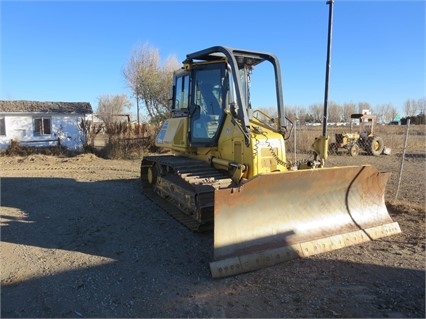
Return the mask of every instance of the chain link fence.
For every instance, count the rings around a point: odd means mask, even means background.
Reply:
[[[379,155],[373,155],[367,151],[363,151],[353,156],[350,149],[340,149],[336,152],[330,152],[329,157],[326,162],[327,167],[339,166],[368,165],[374,166],[380,171],[392,173],[386,188],[386,201],[395,204],[411,205],[425,209],[426,205],[426,125],[412,125],[408,121],[407,125],[380,125],[376,126],[375,136],[382,138],[384,145],[384,151]],[[301,160],[312,157],[311,145],[315,137],[321,135],[322,131],[321,127],[315,126],[296,125],[291,136],[287,141],[287,159],[291,161]],[[328,126],[329,145],[333,143],[342,135],[349,131],[349,127],[341,126]]]

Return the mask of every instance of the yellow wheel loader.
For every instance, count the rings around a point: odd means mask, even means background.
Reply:
[[[141,179],[144,192],[178,220],[192,230],[201,231],[213,228],[214,238],[214,257],[210,264],[211,275],[216,278],[233,275],[258,269],[298,257],[305,257],[394,234],[401,232],[398,224],[392,221],[385,206],[384,195],[389,173],[380,173],[373,166],[324,167],[328,149],[325,122],[323,126],[323,134],[313,141],[313,158],[291,163],[286,156],[285,142],[293,125],[284,116],[283,95],[279,62],[273,54],[216,46],[186,55],[183,68],[175,72],[171,100],[171,116],[164,123],[155,141],[156,146],[171,150],[172,155],[145,156],[141,162]],[[250,78],[256,67],[263,63],[269,63],[273,68],[277,109],[275,114],[268,114],[252,105],[250,90]],[[324,114],[326,119],[326,104]]]

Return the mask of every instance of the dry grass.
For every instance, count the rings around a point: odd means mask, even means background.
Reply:
[[[133,132],[118,130],[110,130],[103,147],[94,147],[95,140],[100,137],[95,135],[90,139],[91,143],[82,151],[85,153],[93,153],[103,158],[114,159],[124,159],[139,158],[147,152],[154,151],[154,145],[152,136],[155,136],[155,132],[152,128],[144,127],[143,134],[136,134]],[[407,126],[396,126],[384,125],[376,127],[376,135],[380,136],[384,139],[385,146],[391,148],[393,153],[402,153],[406,138]],[[296,149],[297,153],[308,154],[312,153],[311,146],[315,138],[322,134],[322,127],[318,126],[299,126],[295,128],[296,136]],[[417,154],[424,156],[426,152],[426,125],[410,125],[408,133],[406,153]],[[19,155],[24,156],[32,154],[59,155],[71,156],[70,152],[61,147],[50,147],[38,148],[25,146],[21,146],[16,142],[12,142],[5,155]],[[335,141],[334,135],[337,133],[349,132],[349,127],[327,127],[327,133],[330,138],[330,143]],[[287,154],[292,154],[295,150],[295,135],[293,134],[286,142]]]
[[[10,156],[27,156],[33,154],[53,155],[56,156],[71,156],[75,153],[69,151],[61,145],[56,146],[42,147],[34,147],[22,145],[18,142],[12,139],[9,146],[5,152],[0,152],[0,154]]]
[[[385,143],[385,146],[391,148],[395,152],[401,152],[404,148],[407,126],[396,126],[384,125],[376,127],[376,135],[382,137]],[[296,134],[297,152],[305,153],[309,153],[314,139],[322,134],[322,128],[318,126],[301,126],[296,128]],[[410,125],[408,132],[407,147],[407,152],[424,154],[426,151],[426,125]],[[330,143],[334,141],[334,135],[337,133],[349,132],[349,127],[327,127],[327,133],[330,138]],[[287,141],[287,152],[294,152],[294,133]]]

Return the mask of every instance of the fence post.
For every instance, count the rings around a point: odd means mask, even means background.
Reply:
[[[297,140],[296,142],[297,136],[297,125],[298,119],[295,120],[294,138],[294,162],[298,161],[297,160]]]
[[[410,119],[407,119],[407,126],[405,136],[404,146],[402,155],[401,160],[399,174],[398,178],[398,182],[396,191],[395,198],[394,200],[396,201],[398,197],[401,181],[402,178],[403,166],[405,158],[406,151],[408,139],[408,135],[410,123]]]

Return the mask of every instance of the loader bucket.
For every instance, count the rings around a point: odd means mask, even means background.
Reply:
[[[392,221],[385,205],[384,197],[385,189],[390,173],[381,173],[371,166],[350,166],[285,172],[256,176],[238,188],[216,189],[214,203],[214,260],[210,264],[211,275],[217,278],[250,271],[300,257],[305,257],[384,237],[401,232],[398,223]]]

